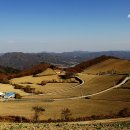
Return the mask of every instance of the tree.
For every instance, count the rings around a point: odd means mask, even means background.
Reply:
[[[118,112],[118,116],[121,117],[126,117],[130,116],[130,112],[128,108],[125,108],[123,109]]]
[[[33,106],[35,107],[32,107],[33,112],[34,110],[34,115],[33,119],[35,123],[39,122],[39,118],[43,111],[44,113],[45,109],[43,107],[37,106]]]
[[[70,109],[66,108],[64,108],[61,113],[61,117],[62,119],[67,121],[68,119],[69,121],[71,114],[72,116]]]

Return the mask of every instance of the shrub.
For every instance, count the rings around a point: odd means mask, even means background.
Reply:
[[[23,91],[29,93],[33,93],[35,90],[35,88],[31,88],[28,84],[27,86],[21,89],[25,90]]]
[[[61,113],[61,118],[64,120],[68,121],[69,120],[71,115],[72,115],[70,109],[66,108],[64,108]]]
[[[53,80],[49,80],[47,83],[58,83],[58,81],[54,79]]]
[[[46,82],[44,81],[40,81],[42,82],[37,84],[43,86],[46,85]]]
[[[39,91],[35,91],[34,93],[38,95],[39,94],[43,94],[43,92]]]
[[[125,109],[120,110],[117,115],[120,117],[126,117],[130,116],[130,112],[128,108],[123,108]]]
[[[42,113],[43,112],[46,110],[42,107],[38,106],[34,106],[35,107],[32,107],[33,112],[34,111],[33,121],[36,123],[39,122],[39,117]]]
[[[22,97],[20,94],[16,93],[15,96],[16,99],[21,99]]]
[[[24,86],[16,84],[12,84],[14,87],[14,89],[23,89]]]
[[[9,84],[10,83],[8,79],[6,78],[2,78],[4,79],[0,79],[0,83],[7,84]]]
[[[42,72],[42,70],[40,69],[36,70],[35,71],[33,74],[34,77],[38,74]]]
[[[23,82],[20,84],[32,84],[34,83],[28,82]]]

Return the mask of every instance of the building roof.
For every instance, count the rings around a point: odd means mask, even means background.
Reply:
[[[10,93],[6,93],[5,96],[8,97],[16,94],[13,92],[8,92]]]

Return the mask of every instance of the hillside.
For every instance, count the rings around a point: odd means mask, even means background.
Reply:
[[[111,58],[95,65],[91,66],[86,69],[85,69],[83,73],[91,73],[93,74],[102,73],[100,74],[105,73],[129,73],[130,71],[130,67],[129,69],[130,63],[130,61],[121,59],[115,59]]]
[[[17,69],[14,69],[10,67],[5,67],[0,65],[0,74],[13,74],[21,72]]]
[[[38,60],[39,59],[31,54],[29,54],[18,52],[17,53],[15,52],[12,53],[7,53],[1,56],[0,57],[0,65],[7,66],[18,69],[22,69],[21,70],[29,68],[39,63]]]
[[[0,83],[8,83],[7,77],[11,76],[12,75],[16,75],[21,72],[19,71],[21,70],[14,69],[10,67],[5,67],[0,65]]]
[[[82,72],[89,67],[103,62],[108,60],[109,59],[119,59],[115,57],[102,55],[102,56],[96,58],[86,61],[82,62],[79,64],[75,66],[68,69],[66,70],[70,71],[77,72]]]
[[[29,69],[21,71],[20,73],[9,76],[9,79],[19,77],[33,75],[35,75],[39,73],[43,72],[47,69],[52,67],[56,67],[46,63],[39,63],[41,64],[36,65],[33,67]]]
[[[43,76],[52,75],[56,75],[56,73],[53,69],[49,68],[46,69],[46,70],[36,75],[39,76]]]
[[[50,68],[54,68],[56,67],[46,63],[41,63],[37,65],[36,65],[33,67],[32,68],[28,69],[22,71],[8,67],[6,67],[0,66],[0,83],[8,83],[8,80],[14,78],[23,77],[24,76],[35,75],[39,73],[43,72],[47,69]]]

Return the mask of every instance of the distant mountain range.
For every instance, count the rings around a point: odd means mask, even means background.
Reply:
[[[42,62],[56,65],[60,65],[66,67],[74,66],[75,65],[84,61],[89,60],[93,58],[100,57],[98,56],[104,55],[117,57],[122,59],[126,59],[130,60],[130,51],[106,51],[96,52],[78,51],[73,51],[75,52],[71,52],[55,53],[49,53],[45,52],[41,53],[30,53],[14,52],[10,53],[0,54],[0,65],[8,67],[12,67],[13,68],[22,70],[31,68],[32,67]]]

